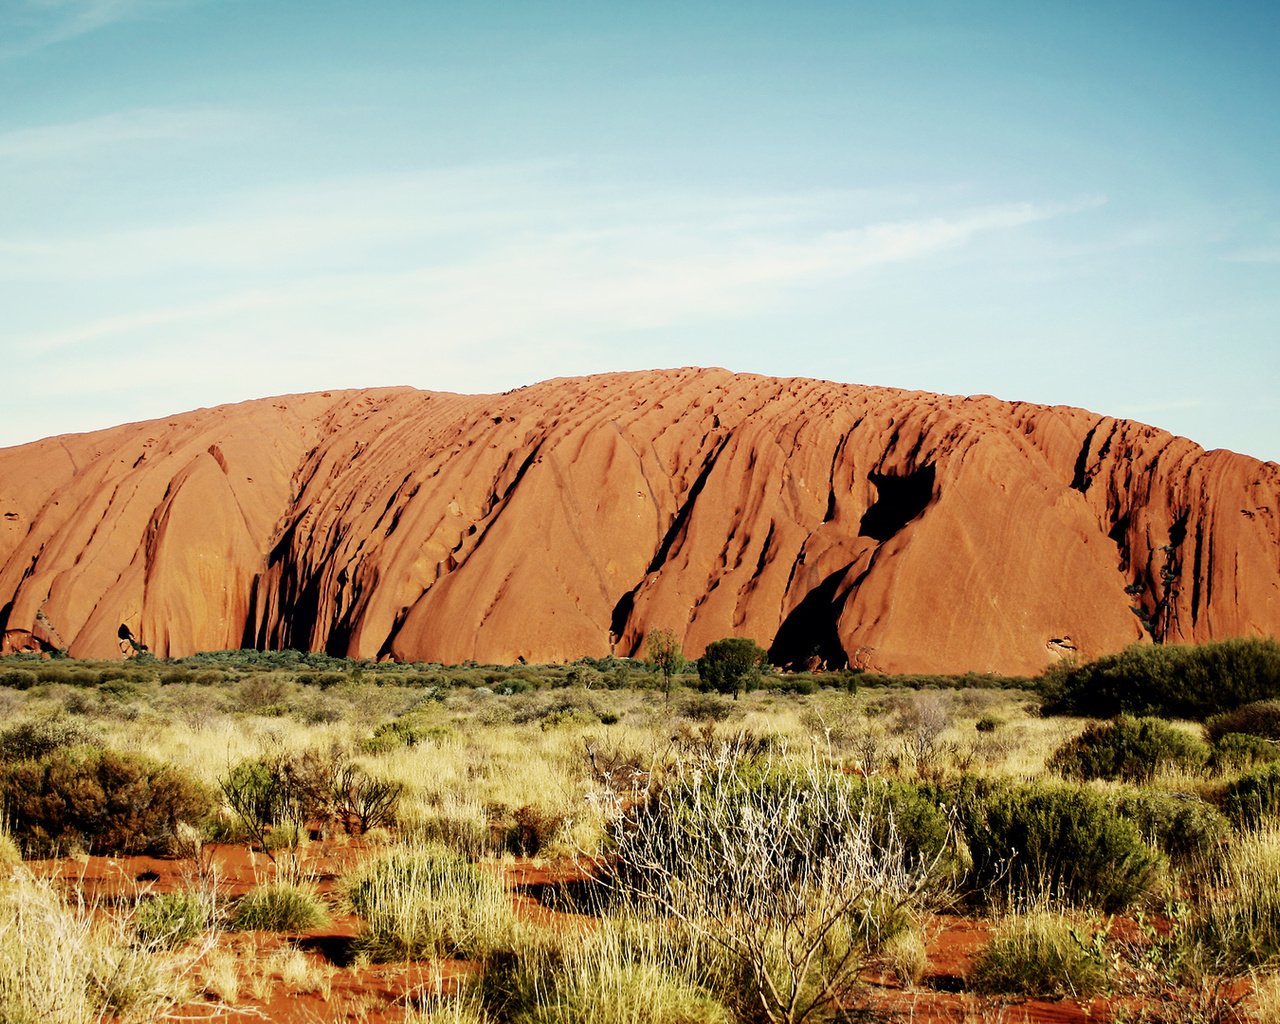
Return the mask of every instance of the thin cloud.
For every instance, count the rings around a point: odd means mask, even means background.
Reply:
[[[0,59],[24,56],[45,48],[100,30],[114,24],[139,20],[168,11],[190,6],[204,0],[24,0],[18,0],[17,9],[11,12],[8,18],[11,41],[0,49]]]
[[[15,130],[0,133],[0,159],[10,163],[9,172],[14,172],[13,162],[38,163],[78,160],[99,151],[114,147],[197,139],[208,141],[235,136],[262,119],[242,112],[211,108],[146,108],[112,113],[75,121]]]
[[[50,352],[111,340],[173,336],[180,325],[239,324],[245,336],[267,338],[315,332],[341,343],[329,325],[343,319],[387,332],[405,347],[426,336],[471,343],[512,343],[544,335],[562,341],[712,318],[739,317],[785,303],[787,289],[850,277],[880,266],[919,260],[992,234],[1063,216],[1082,208],[1082,204],[1012,204],[964,210],[946,216],[886,221],[834,231],[813,230],[791,200],[736,198],[679,203],[652,196],[627,206],[605,204],[617,223],[592,210],[590,226],[561,226],[569,200],[553,196],[541,205],[521,195],[507,218],[471,226],[466,211],[484,205],[464,190],[441,193],[435,181],[438,216],[416,221],[391,205],[335,203],[327,216],[309,205],[252,218],[59,242],[0,247],[0,279],[147,278],[163,269],[185,268],[196,281],[216,272],[229,282],[217,296],[112,311],[27,335],[21,343],[33,351]],[[365,269],[380,249],[399,254],[382,273]],[[448,244],[453,237],[467,238],[468,252],[454,251]],[[792,219],[780,218],[779,207],[792,209]],[[265,333],[267,321],[281,334]]]

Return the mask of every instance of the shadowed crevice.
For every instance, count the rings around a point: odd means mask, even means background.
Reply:
[[[913,472],[901,476],[872,472],[867,479],[877,488],[878,498],[865,512],[860,522],[859,535],[883,542],[888,540],[925,511],[932,499],[936,475],[935,464],[928,463]]]
[[[849,592],[839,590],[853,563],[832,573],[806,595],[781,624],[768,653],[770,664],[801,669],[806,667],[810,658],[816,656],[830,669],[846,668],[848,658],[838,634],[838,621]]]

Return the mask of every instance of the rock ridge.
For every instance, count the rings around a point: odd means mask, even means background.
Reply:
[[[74,656],[119,657],[121,624],[162,657],[211,649],[299,647],[355,657],[437,661],[538,662],[641,653],[647,631],[673,628],[691,657],[722,635],[751,635],[781,664],[853,665],[886,671],[1035,673],[1062,656],[1093,657],[1141,641],[1187,642],[1280,632],[1280,466],[1224,451],[1209,451],[1154,427],[1071,408],[685,368],[555,379],[499,395],[463,395],[398,388],[337,391],[263,399],[0,450],[0,624],[5,652],[66,647]]]

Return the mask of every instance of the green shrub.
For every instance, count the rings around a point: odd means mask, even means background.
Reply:
[[[514,927],[514,915],[509,898],[496,878],[477,869],[456,853],[439,846],[429,845],[411,848],[395,847],[358,868],[344,883],[344,892],[354,911],[365,919],[365,928],[355,941],[356,951],[375,962],[383,962],[436,957],[484,957],[503,945]]]
[[[1147,891],[1157,875],[1162,857],[1145,843],[1136,824],[1122,816],[1102,795],[1079,786],[1027,784],[1014,786],[967,786],[958,793],[957,809],[973,866],[965,884],[971,894],[987,898],[1003,891],[1021,904],[1044,897],[1069,904],[1116,912],[1132,904]]]
[[[991,714],[985,714],[975,721],[975,727],[976,731],[986,733],[994,732],[1005,724],[1003,719]]]
[[[28,690],[37,683],[37,677],[34,670],[16,669],[7,669],[0,672],[0,687],[22,690]]]
[[[1280,697],[1280,643],[1270,639],[1236,639],[1191,646],[1160,645],[1134,646],[1084,665],[1060,664],[1047,672],[1041,683],[1045,712],[1108,718],[1124,713],[1200,720],[1254,701]]]
[[[397,749],[407,747],[411,748],[428,741],[438,742],[453,735],[454,731],[448,726],[434,722],[425,716],[412,713],[377,726],[370,740],[365,741],[364,748],[367,753],[374,754],[387,753]]]
[[[1280,743],[1260,736],[1240,733],[1226,733],[1218,738],[1213,746],[1208,765],[1210,770],[1220,773],[1240,772],[1280,760]]]
[[[955,848],[952,820],[946,809],[947,798],[939,788],[895,780],[871,780],[854,784],[855,792],[863,793],[864,807],[872,822],[875,841],[883,845],[891,841],[901,844],[904,853],[910,862],[920,865],[933,865],[940,877],[959,878],[968,867],[967,858],[961,857]]]
[[[0,731],[0,763],[11,763],[24,760],[37,760],[54,752],[85,744],[91,739],[91,734],[84,726],[60,714],[20,721]]]
[[[680,705],[680,715],[688,720],[697,722],[708,721],[717,722],[725,720],[732,713],[732,706],[721,698],[711,694],[701,694],[688,696]]]
[[[981,991],[1043,997],[1054,996],[1086,996],[1100,991],[1107,983],[1107,963],[1104,934],[1099,931],[1085,932],[1060,914],[1044,910],[1012,915],[998,925],[976,961],[973,977],[974,986]]]
[[[818,682],[810,676],[805,675],[788,674],[771,678],[763,685],[769,692],[803,695],[811,695],[817,692],[819,688]]]
[[[1270,699],[1249,703],[1210,718],[1206,723],[1206,733],[1210,741],[1215,744],[1228,734],[1242,734],[1274,740],[1280,740],[1280,700]]]
[[[179,823],[197,824],[213,809],[210,795],[200,784],[177,768],[134,755],[83,747],[52,753],[38,761],[26,761],[7,767],[0,775],[0,801],[7,810],[9,829],[30,853],[51,854],[60,849],[80,848],[92,853],[165,853]]]
[[[273,830],[300,837],[310,822],[331,822],[338,813],[338,803],[343,797],[342,786],[343,772],[350,767],[342,752],[310,749],[302,752],[278,753],[266,758],[248,759],[237,764],[218,782],[222,795],[245,833],[263,849],[269,851],[280,847],[268,837]]]
[[[590,709],[581,707],[563,708],[550,711],[540,718],[539,725],[543,732],[562,727],[583,727],[600,723],[600,717]]]
[[[1145,839],[1176,863],[1192,863],[1209,858],[1230,835],[1230,823],[1217,808],[1196,798],[1151,791],[1135,791],[1120,795],[1116,801],[1116,809],[1120,814],[1134,822]]]
[[[1175,768],[1191,771],[1203,768],[1210,752],[1204,743],[1157,718],[1137,718],[1121,715],[1112,721],[1090,725],[1078,736],[1059,747],[1049,760],[1048,767],[1068,778],[1121,780],[1132,782],[1148,782],[1161,770]]]
[[[323,904],[309,887],[284,883],[273,883],[256,887],[245,894],[237,904],[230,923],[232,929],[246,931],[298,932],[308,930],[327,923],[328,915]]]
[[[1227,784],[1222,795],[1222,808],[1227,817],[1237,824],[1254,828],[1268,819],[1280,815],[1280,763],[1271,763],[1253,769]]]
[[[207,894],[190,888],[148,897],[137,904],[132,919],[137,942],[153,949],[171,949],[179,947],[205,933],[214,923],[214,902]]]

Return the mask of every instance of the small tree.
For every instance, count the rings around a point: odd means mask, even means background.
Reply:
[[[662,674],[664,686],[664,698],[669,700],[672,677],[683,669],[686,663],[679,638],[672,629],[656,629],[646,635],[646,647],[648,659]]]
[[[715,641],[708,645],[704,654],[698,662],[698,672],[703,689],[713,689],[722,694],[731,694],[736,701],[742,690],[753,688],[758,681],[762,667],[767,663],[767,654],[755,641],[748,638],[733,637]]]

